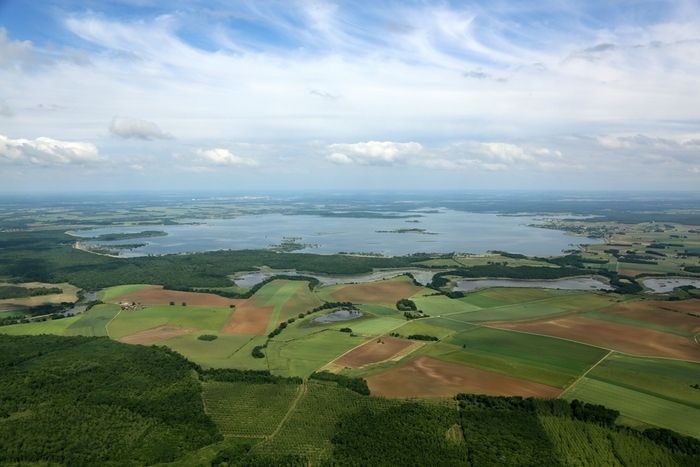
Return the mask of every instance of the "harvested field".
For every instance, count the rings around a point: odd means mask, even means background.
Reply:
[[[381,337],[370,341],[335,360],[334,364],[352,368],[358,368],[387,360],[404,355],[413,348],[418,347],[418,342],[388,337]]]
[[[222,329],[222,333],[230,333],[252,335],[265,335],[269,321],[272,315],[274,308],[273,306],[260,306],[255,298],[251,298],[243,301],[239,301],[236,309]]]
[[[129,335],[123,337],[118,340],[124,343],[131,344],[151,345],[168,339],[190,333],[192,330],[178,326],[168,325],[163,325],[154,328],[145,330]]]
[[[131,292],[114,299],[114,303],[123,302],[135,302],[144,305],[148,305],[169,304],[171,301],[178,305],[184,302],[189,306],[200,306],[225,307],[239,303],[242,300],[230,299],[213,294],[170,290],[166,290],[161,286],[152,285],[133,292]]]
[[[586,343],[634,355],[667,357],[693,361],[700,361],[700,345],[696,344],[692,339],[647,328],[627,325],[608,321],[591,319],[579,316],[564,317],[526,322],[499,323],[493,326],[505,329],[511,329],[564,338]]]
[[[683,330],[693,333],[700,333],[700,300],[671,301],[639,301],[620,304],[610,308],[603,310],[606,314],[632,319],[644,321],[660,325]],[[687,313],[697,313],[699,316],[692,316]]]
[[[385,280],[370,283],[347,285],[336,290],[331,294],[334,299],[338,301],[349,301],[355,303],[366,303],[389,304],[393,307],[398,300],[402,298],[407,298],[419,292],[423,289],[414,285],[405,278],[397,278],[399,279]]]
[[[442,361],[428,357],[419,357],[406,364],[366,378],[372,395],[396,398],[427,397],[443,397],[452,396],[460,392],[484,394],[498,396],[511,396],[515,395],[553,398],[558,396],[561,390],[557,388],[466,366]]]

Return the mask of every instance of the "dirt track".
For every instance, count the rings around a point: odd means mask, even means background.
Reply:
[[[429,397],[447,397],[461,392],[493,395],[511,396],[511,395],[543,397],[557,397],[562,390],[553,387],[458,364],[439,360],[428,357],[419,357],[406,364],[366,378],[372,395],[394,398]]]

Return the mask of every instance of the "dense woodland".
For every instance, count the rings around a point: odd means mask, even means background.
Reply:
[[[144,465],[183,459],[201,447],[215,443],[208,466],[309,465],[308,451],[287,446],[281,451],[261,450],[255,448],[256,439],[231,438],[224,441],[202,406],[200,380],[258,384],[316,384],[337,395],[338,407],[324,414],[332,422],[327,441],[332,447],[329,465],[474,465],[566,465],[564,456],[592,466],[598,459],[586,450],[592,445],[596,456],[607,454],[623,465],[697,465],[700,460],[700,441],[658,428],[639,432],[616,426],[617,412],[597,405],[565,401],[459,395],[454,403],[392,401],[357,395],[367,393],[364,380],[317,372],[308,383],[296,378],[282,378],[265,371],[225,370],[205,370],[166,348],[125,345],[102,338],[44,336],[0,337],[0,443],[0,463],[46,462],[63,465]],[[565,443],[572,435],[575,440],[576,453]]]

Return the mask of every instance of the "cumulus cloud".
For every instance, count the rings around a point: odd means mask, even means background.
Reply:
[[[426,167],[446,170],[465,169],[479,169],[489,171],[504,171],[514,167],[531,167],[550,170],[557,168],[566,168],[567,164],[561,151],[544,147],[537,147],[533,148],[506,142],[481,142],[467,141],[453,144],[441,150],[435,152],[432,157],[421,161]]]
[[[104,157],[100,155],[98,149],[94,144],[82,142],[62,141],[44,137],[33,139],[13,139],[0,134],[0,160],[7,163],[28,164],[43,166],[78,165],[87,165],[103,161]]]
[[[124,117],[114,117],[109,127],[109,131],[113,134],[122,138],[129,139],[154,140],[157,139],[169,139],[173,136],[161,130],[157,124],[149,121]]]
[[[199,162],[207,165],[220,166],[230,166],[253,167],[260,165],[255,159],[244,157],[234,154],[230,150],[223,148],[213,148],[211,149],[199,149],[197,152]]]
[[[424,148],[420,143],[412,142],[402,143],[387,141],[369,141],[349,144],[333,144],[328,146],[329,154],[325,159],[338,164],[345,164],[356,163],[366,165],[393,165],[405,162],[411,158],[421,154]]]

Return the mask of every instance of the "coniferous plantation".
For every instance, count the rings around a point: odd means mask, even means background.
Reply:
[[[373,399],[341,380],[318,375],[307,382],[270,376],[267,372],[241,371],[206,371],[167,348],[134,346],[112,342],[106,338],[39,336],[0,336],[2,380],[0,458],[3,463],[58,463],[68,465],[139,465],[168,463],[180,458],[183,465],[194,462],[202,448],[213,453],[211,465],[306,465],[319,459],[286,443],[286,438],[306,438],[304,420],[306,409],[302,407],[297,426],[289,426],[282,439],[266,441],[263,450],[242,439],[225,438],[206,413],[202,401],[202,389],[211,381],[257,385],[309,385],[304,391],[322,394],[326,429],[315,442],[331,445],[331,456],[321,463],[336,465],[425,465],[438,459],[441,465],[568,465],[567,459],[574,458],[585,464],[597,466],[599,459],[609,459],[616,465],[696,465],[700,460],[700,440],[661,430],[635,431],[615,425],[616,411],[577,401],[545,400],[465,395],[440,403]],[[585,438],[589,440],[579,446],[571,443]]]

